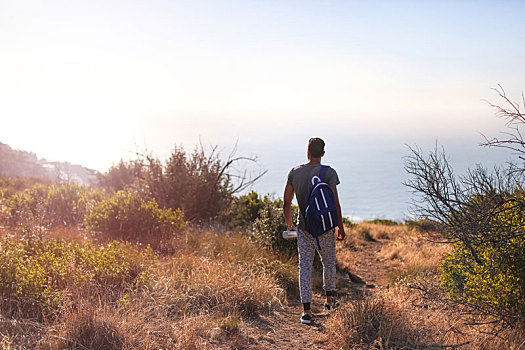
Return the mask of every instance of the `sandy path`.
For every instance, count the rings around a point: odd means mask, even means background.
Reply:
[[[298,301],[291,301],[281,310],[277,310],[271,315],[262,317],[257,322],[257,327],[260,334],[254,336],[256,343],[260,349],[323,349],[322,343],[317,343],[323,334],[324,328],[323,324],[329,315],[322,312],[322,300],[319,296],[315,296],[312,305],[312,310],[316,316],[314,322],[310,325],[305,325],[300,323],[300,319],[302,312],[302,304]]]
[[[250,348],[267,349],[324,349],[322,341],[325,331],[325,324],[330,315],[322,310],[324,300],[319,294],[315,295],[312,304],[312,310],[315,316],[315,322],[311,325],[304,325],[300,323],[300,319],[302,311],[302,305],[299,300],[292,300],[280,310],[275,311],[270,315],[262,316],[257,320],[251,321],[254,333],[249,335],[252,341]],[[360,298],[367,294],[375,292],[387,286],[387,277],[392,268],[388,261],[381,260],[378,255],[384,242],[379,241],[375,242],[368,242],[355,250],[354,254],[358,262],[355,267],[355,271],[350,271],[364,280],[364,284],[353,283],[347,272],[341,271],[348,284],[344,295],[340,295],[340,299],[347,303]]]

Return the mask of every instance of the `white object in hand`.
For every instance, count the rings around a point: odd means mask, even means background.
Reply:
[[[284,239],[296,239],[297,237],[297,231],[284,231],[282,235]]]

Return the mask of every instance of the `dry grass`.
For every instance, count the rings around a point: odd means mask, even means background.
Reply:
[[[172,242],[174,255],[161,257],[151,271],[151,282],[147,287],[121,296],[119,300],[89,299],[78,300],[66,305],[61,320],[38,323],[28,320],[0,318],[0,348],[12,350],[38,348],[51,350],[66,349],[243,349],[252,347],[248,318],[267,313],[284,303],[286,293],[293,294],[297,287],[297,263],[262,248],[241,234],[188,231]],[[458,349],[514,350],[525,349],[525,328],[502,330],[498,337],[488,334],[489,326],[474,327],[466,325],[458,310],[434,301],[425,300],[412,289],[404,288],[403,278],[435,273],[445,247],[429,243],[404,226],[390,226],[366,223],[349,229],[349,240],[338,244],[338,265],[344,260],[351,266],[357,250],[363,248],[369,238],[382,242],[381,259],[397,265],[396,274],[391,277],[396,283],[388,289],[376,289],[362,300],[355,300],[346,303],[325,322],[324,346],[333,349],[421,349],[438,348],[442,345],[464,344]],[[80,242],[90,238],[78,237],[83,231],[55,231],[47,233]]]
[[[29,320],[24,320],[6,319],[0,316],[0,348],[6,350],[13,350],[32,349],[37,348],[39,341],[48,334],[45,326],[39,323]]]
[[[197,257],[193,255],[184,255],[168,260],[159,266],[155,281],[148,295],[152,303],[158,303],[163,306],[168,305],[170,316],[192,315],[207,312],[211,312],[223,316],[234,313],[246,316],[254,315],[260,312],[266,312],[275,305],[279,305],[285,293],[277,284],[276,279],[262,269],[250,268],[226,261]]]
[[[358,249],[358,246],[362,245],[362,241],[359,239],[360,235],[356,234],[358,231],[356,226],[349,227],[345,225],[345,231],[347,235],[344,241],[341,242],[337,242],[336,249],[336,263],[338,268],[342,270],[348,271],[352,271],[357,262],[354,252]]]
[[[58,227],[47,230],[43,238],[50,238],[61,239],[70,242],[74,242],[80,244],[88,243],[93,241],[92,236],[84,229],[77,227]]]
[[[405,225],[388,225],[364,222],[347,229],[347,238],[342,242],[337,244],[337,261],[338,267],[347,271],[352,271],[357,263],[356,252],[371,242],[380,241],[384,243],[380,252],[378,258],[390,261],[390,264],[398,267],[399,272],[405,271],[406,274],[424,274],[432,271],[436,271],[440,263],[442,254],[447,247],[443,244],[432,244],[421,237],[420,233],[414,230],[410,229]]]
[[[99,349],[104,350],[123,349],[125,345],[125,337],[121,333],[114,319],[109,314],[102,318],[90,305],[86,305],[86,309],[68,313],[66,322],[60,326],[58,335],[51,335],[50,339],[42,344],[43,348],[52,349]]]
[[[76,300],[65,305],[59,320],[39,323],[15,319],[5,320],[0,318],[0,349],[17,349],[40,348],[52,350],[59,349],[176,349],[245,348],[249,345],[244,318],[266,314],[283,303],[288,285],[297,288],[297,264],[290,260],[281,260],[272,252],[266,250],[239,234],[218,234],[210,232],[190,231],[173,241],[174,255],[161,257],[151,271],[151,280],[146,287],[122,295],[118,301],[101,298]],[[46,232],[46,237],[59,237],[82,243],[86,238],[81,230]]]
[[[327,339],[330,348],[336,349],[403,348],[401,347],[413,348],[423,340],[425,335],[424,329],[409,322],[409,316],[404,310],[404,304],[390,295],[379,295],[374,297],[370,297],[347,304],[343,307],[327,322]]]
[[[54,340],[48,344],[48,349],[163,349],[195,349],[220,348],[220,343],[225,343],[229,348],[236,344],[244,344],[249,341],[242,335],[243,318],[269,312],[274,307],[281,304],[284,292],[276,283],[276,279],[260,270],[250,270],[232,263],[188,255],[162,260],[154,271],[154,280],[148,290],[122,299],[116,308],[103,302],[96,306],[91,304],[73,310],[64,318],[65,322],[55,327],[52,332]]]
[[[394,266],[396,270],[389,276],[392,282],[405,284],[409,281],[420,276],[436,275],[442,258],[442,254],[446,251],[448,245],[429,242],[423,237],[420,232],[409,228],[405,225],[387,225],[372,223],[362,223],[351,228],[348,233],[348,239],[338,246],[337,257],[338,265],[351,272],[357,261],[355,252],[370,242],[377,241],[383,242],[381,250],[377,257],[383,260],[388,261],[390,266]]]
[[[407,229],[404,225],[394,225],[396,226],[371,223],[365,223],[367,222],[349,227],[344,227],[347,234],[345,240],[339,243],[337,252],[338,256],[341,256],[341,261],[348,261],[348,265],[350,266],[354,260],[352,260],[352,252],[361,248],[370,242],[381,240],[388,240],[406,233]]]
[[[222,234],[206,231],[188,230],[183,236],[174,241],[176,254],[193,255],[209,259],[221,261],[242,266],[247,269],[258,270],[263,270],[266,274],[270,274],[277,280],[277,284],[285,290],[288,296],[295,297],[299,296],[298,283],[298,264],[296,258],[281,256],[276,252],[265,249],[255,242],[249,240],[246,235],[237,232],[233,232]]]
[[[327,348],[334,349],[427,349],[452,348],[470,350],[517,350],[525,348],[525,328],[504,329],[496,335],[487,333],[492,331],[489,326],[483,326],[473,327],[465,323],[456,310],[438,304],[424,302],[417,294],[407,293],[407,289],[401,288],[391,288],[369,296],[363,300],[347,303],[329,319],[326,326],[327,330],[325,338]]]
[[[85,308],[72,310],[66,322],[58,324],[49,330],[49,337],[42,343],[42,347],[49,350],[68,349],[105,349],[109,350],[120,349],[206,349],[214,339],[212,332],[216,327],[214,320],[203,315],[189,316],[176,320],[164,316],[164,312],[157,314],[155,309],[137,298],[131,301],[128,305],[115,308],[105,305],[94,306],[86,304]]]
[[[439,266],[442,260],[443,253],[447,250],[448,246],[444,244],[433,243],[423,238],[415,231],[406,229],[396,232],[396,234],[391,236],[387,244],[383,246],[378,256],[382,259],[394,261],[397,267],[390,276],[391,281],[395,283],[407,283],[412,280],[422,276],[437,275]]]
[[[344,248],[341,247],[341,245],[337,245],[336,260],[337,267],[342,270],[347,271],[352,271],[355,266],[357,262],[356,256],[352,250]]]
[[[360,241],[365,241],[385,239],[391,239],[407,232],[407,229],[405,225],[388,225],[365,222],[358,225],[350,229],[350,234],[357,237],[360,237]]]

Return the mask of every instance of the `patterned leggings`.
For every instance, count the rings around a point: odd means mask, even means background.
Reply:
[[[315,253],[316,249],[321,257],[323,268],[323,289],[326,291],[334,291],[336,287],[336,272],[335,259],[336,255],[335,230],[325,233],[319,237],[319,243],[321,247],[320,252],[318,249],[316,239],[308,233],[304,231],[298,230],[298,238],[297,236],[299,259],[299,264],[300,294],[302,303],[309,303],[312,299],[311,275]]]

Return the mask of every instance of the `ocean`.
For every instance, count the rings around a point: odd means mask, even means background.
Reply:
[[[377,219],[389,219],[402,222],[413,217],[411,210],[411,202],[415,195],[404,184],[409,178],[404,168],[406,157],[410,155],[410,149],[403,141],[389,140],[369,142],[365,140],[354,140],[352,141],[327,143],[325,156],[321,163],[330,165],[337,170],[340,180],[338,191],[344,216],[355,222]],[[250,146],[240,147],[240,150],[249,150],[251,155],[257,155],[260,167],[268,172],[251,188],[261,194],[267,194],[274,198],[281,198],[289,170],[297,164],[307,163],[305,145],[292,145],[285,143],[280,145],[264,146]],[[504,166],[506,162],[518,158],[509,151],[479,146],[477,142],[465,140],[450,140],[439,144],[445,151],[456,175],[464,174],[468,169],[480,164],[491,169],[496,165]],[[420,147],[425,155],[436,147],[436,141],[428,141],[409,145]]]

